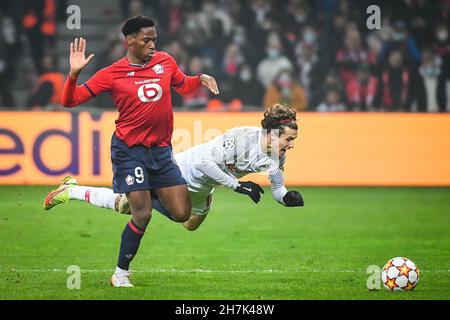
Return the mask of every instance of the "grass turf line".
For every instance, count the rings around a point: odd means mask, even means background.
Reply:
[[[109,288],[108,280],[116,263],[121,232],[129,218],[106,209],[100,209],[78,201],[58,206],[47,212],[42,209],[43,197],[53,187],[37,186],[0,186],[0,299],[306,299],[450,299],[450,188],[300,188],[305,199],[305,208],[284,208],[273,200],[268,188],[257,206],[248,198],[223,188],[217,189],[213,210],[198,231],[191,232],[155,212],[138,254],[132,264],[134,289]],[[422,271],[416,291],[392,294],[385,290],[369,291],[366,286],[368,265],[381,266],[389,259],[397,256],[405,256],[413,260]],[[81,290],[67,290],[66,282],[70,274],[65,272],[70,264],[81,267]]]

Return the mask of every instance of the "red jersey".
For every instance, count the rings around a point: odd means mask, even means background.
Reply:
[[[119,111],[119,116],[115,122],[116,126],[115,134],[130,147],[135,145],[154,146],[168,146],[171,141],[173,129],[173,116],[171,92],[171,87],[181,94],[187,94],[200,86],[199,76],[195,77],[188,77],[180,70],[175,61],[170,55],[162,51],[157,51],[149,62],[142,66],[131,64],[126,56],[109,66],[100,70],[81,86],[76,87],[77,92],[72,92],[74,79],[67,78],[63,95],[63,105],[70,107],[83,103],[108,90]]]

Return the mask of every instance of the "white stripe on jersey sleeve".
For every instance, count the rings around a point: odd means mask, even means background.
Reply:
[[[278,168],[274,170],[269,173],[269,179],[271,182],[271,189],[273,198],[280,203],[284,205],[283,198],[286,194],[288,192],[284,184],[284,179],[283,172],[278,166]]]

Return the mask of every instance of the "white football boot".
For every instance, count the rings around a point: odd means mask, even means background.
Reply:
[[[123,271],[116,271],[112,276],[110,279],[110,283],[112,287],[134,287],[131,283],[130,281],[131,273],[128,271],[121,270]]]

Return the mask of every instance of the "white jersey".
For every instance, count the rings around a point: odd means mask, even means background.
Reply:
[[[175,159],[187,183],[189,191],[194,192],[204,192],[209,193],[215,186],[224,185],[234,190],[239,184],[238,179],[250,173],[259,172],[267,172],[271,183],[272,194],[275,199],[282,204],[284,204],[282,200],[287,191],[284,185],[283,168],[285,157],[281,157],[281,159],[272,157],[262,150],[262,129],[257,127],[252,127],[247,126],[234,128],[206,143],[201,144],[175,155]]]

